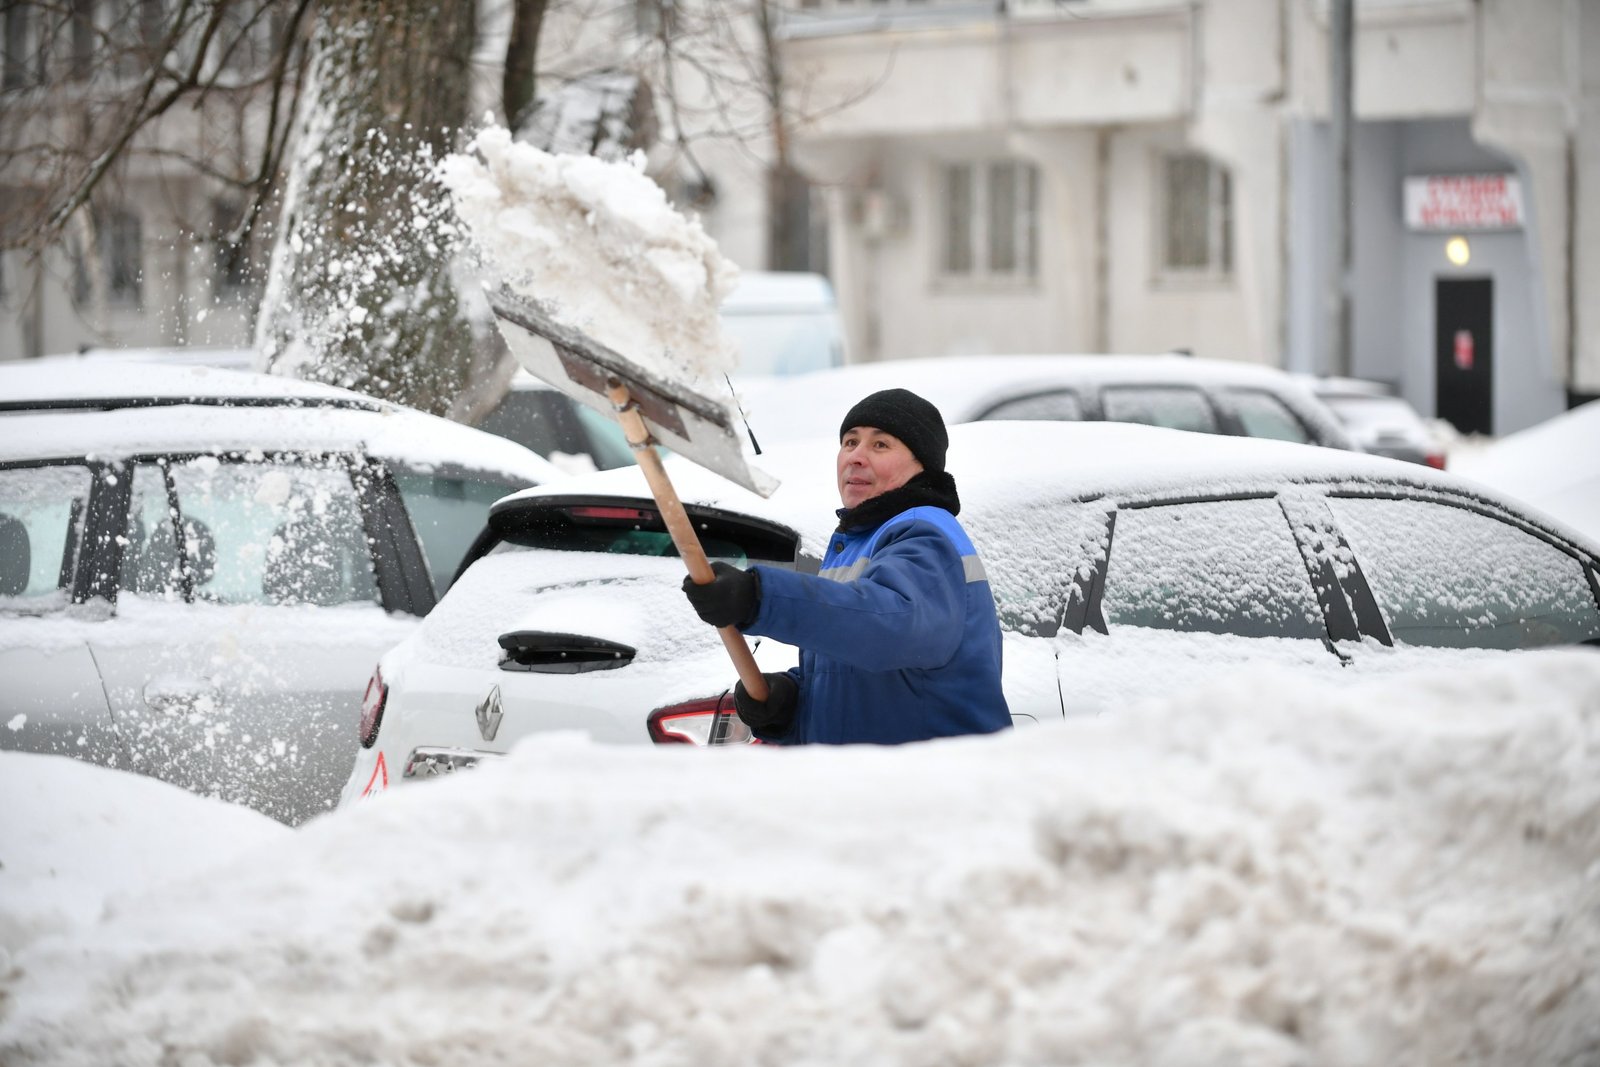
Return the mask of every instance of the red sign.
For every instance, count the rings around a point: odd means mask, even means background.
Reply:
[[[1424,176],[1406,178],[1404,185],[1405,217],[1408,228],[1419,230],[1484,230],[1521,228],[1524,220],[1522,196],[1518,178],[1505,174]]]
[[[1463,371],[1472,371],[1476,352],[1472,332],[1463,329],[1455,331],[1453,348],[1454,362],[1457,369]]]

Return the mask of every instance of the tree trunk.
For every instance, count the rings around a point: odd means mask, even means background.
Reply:
[[[473,331],[463,314],[452,271],[458,241],[448,197],[431,173],[467,117],[470,61],[476,28],[475,0],[332,0],[322,5],[315,28],[311,77],[299,113],[278,239],[257,331],[264,362],[271,369],[346,386],[443,414],[462,387],[472,359]]]

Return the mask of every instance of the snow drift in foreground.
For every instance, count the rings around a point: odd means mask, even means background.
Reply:
[[[459,214],[491,273],[520,293],[549,305],[552,315],[665,379],[716,382],[738,362],[733,344],[722,332],[718,308],[739,274],[698,222],[677,212],[658,185],[633,162],[610,162],[590,156],[553,155],[528,143],[514,142],[506,129],[492,124],[479,132],[466,153],[448,156],[439,169]]]
[[[1317,693],[1284,673],[1259,673],[1173,701],[1092,719],[896,749],[700,750],[599,748],[571,735],[541,737],[480,772],[388,794],[362,807],[321,818],[183,884],[116,899],[103,917],[22,948],[0,985],[0,1062],[22,1064],[904,1064],[1364,1065],[1397,1063],[1592,1064],[1600,1050],[1600,654],[1536,653],[1488,667]],[[68,807],[81,801],[66,789],[43,802]]]

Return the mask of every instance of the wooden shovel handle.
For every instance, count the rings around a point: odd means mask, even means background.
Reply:
[[[609,386],[610,397],[617,410],[619,421],[642,469],[671,538],[685,564],[690,577],[696,584],[705,585],[713,581],[715,576],[692,524],[666,472],[648,431],[624,384],[613,381]],[[755,700],[765,701],[769,695],[767,684],[742,634],[735,626],[716,628],[747,692]]]

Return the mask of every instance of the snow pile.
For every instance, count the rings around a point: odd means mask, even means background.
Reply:
[[[1528,655],[1485,667],[1322,693],[1290,674],[1255,674],[1182,700],[1000,735],[889,749],[724,751],[603,748],[566,734],[541,737],[479,772],[399,791],[305,826],[284,844],[218,865],[208,879],[125,900],[100,921],[29,946],[0,981],[0,1062],[30,1064],[628,1063],[657,1065],[930,1064],[1366,1065],[1387,1063],[1588,1064],[1600,1052],[1600,655],[1574,651]]]
[[[610,162],[584,155],[553,155],[527,143],[515,142],[505,128],[492,124],[479,132],[466,153],[449,156],[440,167],[441,176],[493,279],[548,307],[552,315],[663,378],[714,383],[736,364],[737,352],[721,330],[717,308],[736,281],[737,268],[723,256],[698,222],[675,211],[662,189],[642,172],[642,154],[626,162]]]
[[[0,826],[0,975],[8,971],[7,958],[35,940],[98,922],[113,897],[129,897],[190,877],[234,855],[292,839],[289,827],[249,809],[198,796],[157,780],[61,757],[4,752],[0,754],[0,810],[6,814]]]

